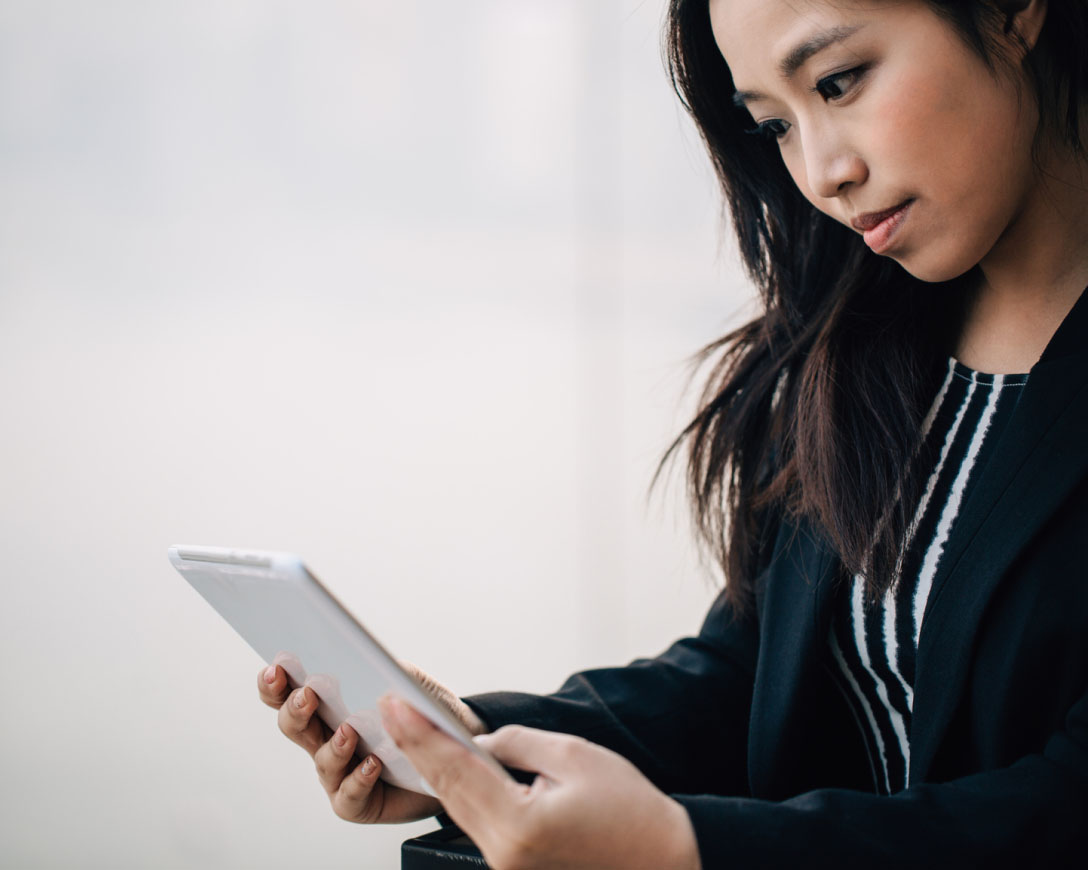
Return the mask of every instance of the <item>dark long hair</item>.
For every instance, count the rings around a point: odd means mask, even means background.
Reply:
[[[864,573],[870,596],[880,594],[894,583],[897,556],[919,496],[918,453],[921,422],[952,347],[975,271],[948,282],[925,284],[893,261],[873,254],[855,232],[819,212],[799,194],[774,144],[744,131],[753,125],[748,111],[733,104],[735,85],[711,34],[708,0],[671,0],[665,26],[664,52],[675,90],[697,125],[716,171],[747,272],[760,291],[762,314],[702,350],[697,359],[710,368],[699,411],[669,449],[661,467],[682,448],[687,448],[687,477],[696,528],[725,573],[727,597],[739,612],[747,608],[776,517],[809,520],[838,554],[845,572]],[[1040,133],[1055,132],[1081,155],[1081,100],[1088,84],[1088,5],[1082,0],[1051,0],[1042,31],[1025,64],[1040,112]],[[998,47],[1008,36],[1018,0],[926,0],[994,71],[1002,62]]]

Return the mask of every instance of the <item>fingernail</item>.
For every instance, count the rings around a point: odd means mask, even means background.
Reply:
[[[392,698],[387,696],[380,700],[379,705],[382,718],[382,724],[388,734],[396,742],[401,738],[404,728],[404,724],[400,708],[402,706]]]
[[[402,715],[403,706],[401,702],[392,695],[386,695],[379,698],[378,704],[380,712],[394,721],[398,721]]]
[[[392,708],[395,716],[399,722],[406,725],[414,722],[414,712],[410,705],[395,696],[392,700]]]
[[[343,725],[340,725],[337,730],[334,739],[334,745],[338,748],[343,748],[347,741],[347,737]]]
[[[264,672],[264,679],[266,683],[271,684],[275,683],[276,673],[276,666],[269,666]]]
[[[305,689],[301,689],[296,695],[295,700],[295,704],[296,708],[301,709],[305,708],[307,701],[306,696]]]
[[[374,771],[376,766],[373,755],[368,755],[365,759],[362,766],[362,774],[365,776],[370,776]]]

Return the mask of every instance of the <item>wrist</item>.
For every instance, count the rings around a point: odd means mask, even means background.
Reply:
[[[477,736],[489,733],[490,730],[478,715],[466,704],[458,699],[460,706],[460,718],[467,729],[473,736]]]
[[[685,807],[674,799],[667,797],[668,811],[666,815],[668,836],[665,837],[666,849],[661,866],[681,870],[702,870],[695,830],[690,817]]]

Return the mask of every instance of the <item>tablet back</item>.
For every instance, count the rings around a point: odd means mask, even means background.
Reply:
[[[246,551],[211,547],[177,546],[169,549],[170,562],[267,663],[281,665],[295,685],[309,685],[321,699],[317,713],[333,730],[346,720],[362,738],[357,754],[375,753],[383,763],[382,779],[417,792],[433,793],[382,728],[376,700],[388,692],[405,700],[477,755],[485,757],[464,728],[426,693],[347,610],[312,575],[299,557],[288,553]]]

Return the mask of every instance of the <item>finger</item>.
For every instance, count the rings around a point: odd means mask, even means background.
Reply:
[[[528,791],[528,787],[519,784],[502,772],[495,770],[452,738],[438,729],[419,713],[401,700],[387,696],[378,701],[385,729],[436,793],[443,806],[465,831],[470,834],[489,831],[499,821],[517,812]]]
[[[292,692],[279,709],[278,722],[281,731],[290,739],[304,748],[313,757],[322,744],[328,739],[329,730],[315,714],[317,706],[317,695],[307,687],[302,687]]]
[[[269,665],[258,673],[257,679],[259,696],[262,702],[269,706],[277,709],[281,707],[290,692],[290,687],[284,670],[276,665]]]
[[[330,797],[338,790],[354,765],[353,754],[357,744],[358,736],[354,729],[343,722],[326,742],[322,744],[314,754],[315,765],[319,780]]]
[[[334,810],[339,817],[362,822],[371,822],[377,820],[374,809],[370,805],[382,767],[380,760],[371,753],[344,776],[336,792],[330,796]]]
[[[492,733],[475,738],[476,744],[489,752],[503,764],[517,769],[540,773],[549,779],[561,781],[582,769],[586,762],[587,748],[593,745],[579,737],[517,725],[507,725]]]

